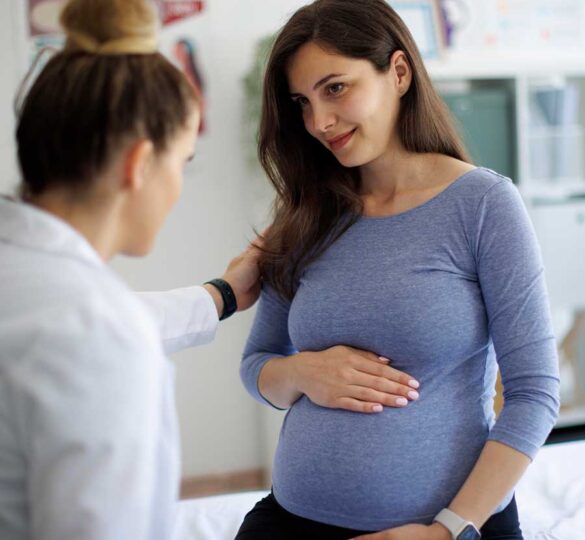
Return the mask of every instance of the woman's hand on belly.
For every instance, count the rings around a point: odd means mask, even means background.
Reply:
[[[429,526],[413,524],[403,526],[372,534],[357,537],[352,540],[451,540],[451,535],[447,529],[438,523],[434,523]]]
[[[303,352],[298,354],[295,364],[295,376],[297,389],[314,403],[323,407],[344,409],[356,412],[369,413],[381,412],[384,406],[391,407],[405,407],[409,401],[418,399],[418,392],[414,389],[419,388],[419,384],[412,376],[388,366],[389,360],[379,357],[373,353],[345,346],[336,346],[320,352]]]

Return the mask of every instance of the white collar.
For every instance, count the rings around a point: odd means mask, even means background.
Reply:
[[[43,251],[77,259],[93,266],[104,266],[104,262],[96,251],[82,235],[67,223],[50,213],[28,204],[4,197],[0,197],[0,242],[16,245],[34,250]]]

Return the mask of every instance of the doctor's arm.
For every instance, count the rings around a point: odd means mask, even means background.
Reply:
[[[213,342],[219,321],[223,314],[225,307],[222,295],[216,286],[209,284],[201,285],[161,292],[147,292],[139,293],[140,298],[147,304],[158,322],[166,355],[188,348]],[[231,287],[235,295],[238,311],[246,310],[256,302],[260,293],[261,286],[258,262],[261,251],[254,246],[262,244],[258,237],[245,251],[231,261],[222,277]]]

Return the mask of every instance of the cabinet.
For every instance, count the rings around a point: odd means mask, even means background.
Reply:
[[[474,88],[456,92],[444,92],[443,97],[456,119],[467,144],[468,149],[476,163],[485,165],[511,178],[516,177],[515,154],[515,143],[513,113],[513,98],[508,85],[504,84],[500,87]]]
[[[509,55],[466,58],[460,54],[440,61],[427,62],[427,66],[435,84],[459,122],[464,139],[477,164],[489,167],[512,177],[524,198],[541,245],[559,352],[562,385],[561,392],[562,408],[558,426],[577,425],[585,426],[585,63],[583,55],[519,57]]]

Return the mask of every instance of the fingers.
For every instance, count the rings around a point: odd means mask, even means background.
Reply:
[[[401,395],[391,394],[378,391],[368,387],[360,386],[350,386],[348,389],[349,396],[358,400],[366,402],[378,403],[387,407],[402,408],[408,405],[409,399]]]
[[[264,249],[265,245],[265,241],[263,236],[257,236],[249,245],[247,249],[249,251],[261,252]]]
[[[389,399],[393,400],[392,404],[388,406],[394,406],[394,402],[398,398],[405,398],[410,401],[416,401],[419,397],[419,393],[411,387],[409,386],[398,383],[383,377],[379,377],[358,371],[356,371],[353,377],[353,383],[357,386],[368,388],[389,396]],[[397,406],[401,406],[399,402]]]
[[[408,374],[394,368],[388,365],[389,360],[385,358],[376,356],[371,353],[367,353],[362,355],[356,355],[354,366],[361,371],[380,377],[384,378],[416,390],[420,387],[420,383],[415,378]]]
[[[249,244],[247,250],[258,250],[262,251],[265,247],[265,239],[271,227],[269,226],[263,229],[261,233],[257,234],[256,238]]]
[[[344,397],[337,400],[336,407],[338,408],[350,411],[362,413],[377,413],[382,412],[383,408],[381,404],[377,403],[360,401],[360,400],[348,397]]]

